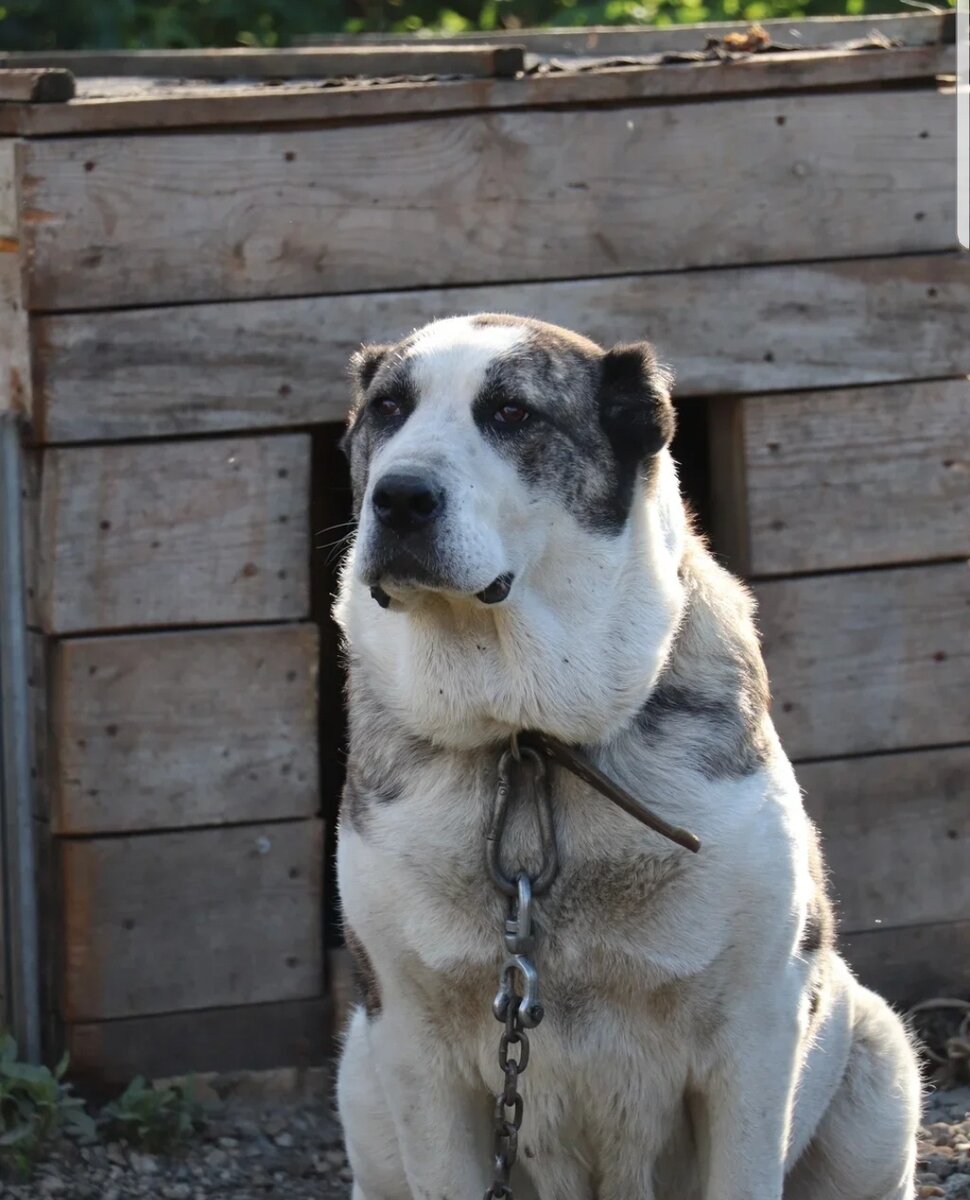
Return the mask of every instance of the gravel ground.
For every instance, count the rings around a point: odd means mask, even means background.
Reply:
[[[138,1153],[116,1143],[80,1149],[69,1143],[60,1145],[41,1163],[31,1183],[0,1183],[3,1200],[185,1200],[347,1200],[350,1193],[350,1173],[341,1144],[340,1130],[331,1107],[322,1097],[257,1098],[233,1095],[212,1108],[205,1129],[177,1154],[160,1156]],[[943,1197],[947,1200],[970,1200],[970,1087],[934,1092],[928,1097],[919,1146],[918,1197]]]

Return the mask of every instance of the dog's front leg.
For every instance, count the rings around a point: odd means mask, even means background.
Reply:
[[[488,1187],[488,1097],[475,1092],[459,1075],[451,1059],[416,1010],[401,1002],[386,1010],[373,1022],[370,1032],[375,1062],[396,1132],[407,1185],[414,1200],[464,1200],[483,1195]]]
[[[802,1032],[799,1004],[800,982],[793,973],[775,988],[747,996],[723,1031],[720,1053],[701,1087],[701,1117],[705,1127],[701,1141],[707,1155],[704,1200],[781,1200],[794,1091],[797,1058]]]

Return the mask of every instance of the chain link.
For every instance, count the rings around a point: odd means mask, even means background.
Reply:
[[[536,943],[531,921],[533,897],[549,889],[558,872],[558,857],[544,762],[534,750],[520,749],[514,740],[512,748],[503,754],[499,766],[499,780],[492,817],[486,839],[486,862],[497,889],[508,898],[509,908],[503,932],[507,956],[501,969],[499,990],[493,1003],[494,1016],[506,1026],[499,1042],[498,1060],[505,1082],[495,1101],[493,1129],[493,1180],[483,1200],[514,1200],[510,1174],[517,1160],[519,1132],[521,1128],[524,1106],[518,1080],[529,1064],[530,1045],[527,1030],[538,1026],[545,1013],[539,996],[539,975],[533,959]],[[521,775],[527,761],[533,773],[531,793],[535,801],[542,857],[541,865],[534,878],[521,870],[510,877],[501,865],[502,841],[509,810],[515,795],[512,785],[513,759]]]
[[[506,1007],[505,1028],[500,1040],[498,1058],[505,1080],[502,1092],[497,1095],[494,1110],[493,1182],[485,1195],[485,1200],[514,1200],[510,1181],[511,1171],[517,1159],[519,1133],[523,1116],[523,1099],[518,1089],[518,1079],[528,1065],[530,1046],[527,1033],[519,1018],[519,997],[513,997]],[[509,1052],[514,1049],[514,1058]]]

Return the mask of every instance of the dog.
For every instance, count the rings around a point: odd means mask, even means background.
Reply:
[[[579,749],[611,779],[702,840],[696,856],[643,827],[569,772],[548,767],[561,870],[550,890],[534,902],[545,1021],[533,1032],[513,1185],[516,1200],[902,1200],[912,1197],[921,1081],[907,1030],[882,999],[859,984],[839,956],[818,840],[769,715],[767,683],[749,593],[708,552],[681,499],[670,443],[676,426],[669,379],[647,343],[603,349],[578,334],[531,319],[487,314],[435,321],[394,346],[365,346],[352,360],[354,400],[346,437],[357,526],[334,605],[348,660],[349,751],[338,836],[338,875],[347,937],[363,987],[342,1048],[337,1090],[357,1200],[475,1200],[490,1188],[499,1027],[490,1008],[502,964],[505,900],[488,876],[483,845],[502,752],[519,731],[539,731]],[[533,825],[511,829],[512,858],[535,856]]]

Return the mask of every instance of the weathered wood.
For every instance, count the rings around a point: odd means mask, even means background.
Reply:
[[[55,749],[53,819],[58,834],[126,832],[309,816],[318,810],[316,702],[317,630],[309,625],[154,634],[61,641],[54,651],[52,675],[52,719]]]
[[[970,710],[967,705],[967,681],[970,676],[970,645],[967,638],[967,619],[970,606],[970,571],[965,563],[958,563],[768,581],[756,585],[760,625],[773,693],[773,716],[785,748],[793,759],[823,757],[970,741]]]
[[[41,573],[40,620],[45,631],[59,633],[168,625],[193,625],[302,618],[308,611],[309,543],[307,525],[310,441],[306,434],[244,439],[55,450],[45,456],[41,506]]]
[[[747,502],[734,505],[738,539],[744,541],[746,515],[747,553],[728,552],[744,574],[765,575],[958,557],[970,551],[970,380],[960,379],[879,387],[748,398],[737,402],[740,419],[733,433],[738,445],[732,447],[730,430],[712,431],[717,462],[733,457],[734,483]],[[727,517],[731,505],[720,510]]]
[[[841,928],[848,932],[959,920],[970,910],[970,872],[966,870],[970,837],[970,805],[966,802],[970,774],[970,746],[803,764],[796,772],[806,796],[807,809],[822,831],[833,890],[838,900]]]
[[[219,80],[240,78],[259,79],[320,78],[348,76],[461,75],[476,77],[511,76],[524,68],[524,47],[506,42],[503,46],[415,43],[390,46],[358,45],[272,49],[241,47],[212,49],[40,51],[18,52],[0,55],[0,99],[3,99],[3,77],[8,73],[42,75],[42,67],[67,76],[162,77]]]
[[[450,35],[448,44],[502,43],[505,39],[523,45],[532,53],[553,55],[628,55],[678,51],[703,50],[710,39],[721,39],[728,33],[747,30],[749,22],[710,22],[665,26],[589,26],[572,29],[568,28],[535,29]],[[823,47],[870,37],[874,33],[910,46],[946,41],[947,14],[922,12],[858,17],[830,16],[802,19],[775,18],[759,22],[773,42],[810,48]],[[354,35],[355,43],[376,44],[402,40],[399,34],[362,33]],[[328,45],[346,41],[346,34],[310,36],[304,40],[309,45]]]
[[[196,1009],[318,997],[322,990],[322,824],[317,820],[61,842],[65,966],[61,1010],[65,1021],[82,1022]]]
[[[650,337],[676,370],[679,395],[702,395],[865,383],[970,372],[966,314],[970,306],[970,274],[962,255],[935,256],[533,284],[63,315],[35,319],[37,437],[62,442],[203,432],[343,420],[347,408],[346,363],[362,340],[394,338],[435,317],[486,310],[523,312],[561,323],[606,342]]]
[[[156,1079],[174,1075],[208,1072],[263,1071],[288,1066],[308,1067],[324,1063],[329,1051],[329,1004],[322,998],[145,1017],[67,1026],[66,1035],[72,1076],[105,1085],[126,1085],[137,1073]]]
[[[31,376],[28,325],[24,288],[20,188],[22,165],[21,158],[22,142],[0,139],[0,412],[11,410],[29,417],[31,409]]]
[[[314,130],[39,140],[25,144],[23,178],[30,305],[39,310],[86,308],[564,277],[817,258],[821,247],[829,258],[949,249],[954,241],[953,101],[945,95],[916,91],[830,94],[656,107],[509,112]],[[710,221],[711,162],[718,161],[718,222]],[[562,147],[583,146],[581,167]],[[879,192],[880,221],[872,221],[873,188]]]
[[[74,78],[69,70],[44,67],[13,68],[4,66],[4,58],[0,57],[0,87],[0,102],[41,103],[56,103],[69,101],[75,94]]]
[[[970,920],[894,929],[884,929],[847,935],[842,941],[843,952],[861,981],[904,1009],[924,999],[942,996],[962,996],[970,992]]]
[[[807,90],[825,87],[848,87],[930,79],[955,70],[954,46],[936,44],[883,50],[849,51],[808,50],[781,54],[761,54],[728,62],[712,61],[629,65],[501,79],[415,81],[323,87],[303,82],[282,83],[271,88],[247,83],[226,83],[215,87],[192,81],[149,80],[126,84],[117,80],[80,80],[77,101],[59,108],[18,105],[0,106],[0,133],[40,136],[69,133],[167,129],[355,120],[421,114],[580,104],[616,103]]]

